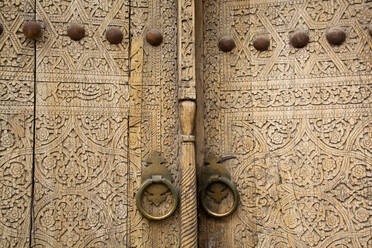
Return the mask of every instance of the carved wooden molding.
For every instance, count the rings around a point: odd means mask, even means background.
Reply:
[[[179,155],[180,159],[181,179],[181,247],[197,247],[197,205],[196,174],[195,149],[195,137],[193,134],[195,123],[196,103],[193,101],[185,100],[179,102],[179,111],[181,130],[181,143]]]
[[[189,99],[196,100],[195,81],[196,76],[195,71],[195,9],[193,0],[179,0],[178,3],[178,53],[179,87],[179,99]]]

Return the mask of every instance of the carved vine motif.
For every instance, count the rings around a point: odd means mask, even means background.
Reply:
[[[32,175],[31,176],[32,154],[32,110],[27,111],[27,107],[22,107],[25,109],[17,109],[20,111],[29,113],[21,113],[5,111],[1,110],[0,119],[0,230],[2,234],[0,244],[12,247],[26,243],[29,238],[25,234],[30,227],[30,221],[29,216],[31,199],[30,194]],[[23,234],[19,234],[20,230]]]
[[[40,111],[36,122],[37,126],[36,166],[35,174],[37,182],[35,189],[35,208],[36,216],[35,228],[36,236],[35,243],[42,244],[45,236],[50,236],[54,243],[74,247],[92,242],[97,238],[103,238],[99,241],[109,245],[119,241],[115,238],[99,235],[92,236],[92,229],[101,234],[112,227],[117,229],[117,237],[121,239],[126,237],[120,238],[120,233],[125,232],[128,219],[127,212],[128,201],[127,196],[127,160],[125,156],[128,145],[125,140],[127,119],[123,113],[111,114],[100,113],[88,114],[76,114],[54,111],[50,113],[44,113]],[[57,189],[63,196],[55,195]],[[74,196],[69,194],[75,192]]]

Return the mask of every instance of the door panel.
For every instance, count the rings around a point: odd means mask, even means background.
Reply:
[[[180,176],[178,158],[179,143],[178,138],[177,71],[177,1],[170,0],[164,1],[158,0],[154,1],[136,0],[131,2],[131,33],[134,37],[131,44],[131,55],[130,61],[131,65],[130,78],[130,120],[129,124],[130,132],[129,136],[130,158],[130,182],[129,186],[130,206],[129,218],[130,222],[130,247],[178,247],[180,243],[180,219],[178,210],[170,217],[161,221],[148,221],[137,211],[134,197],[141,184],[141,172],[145,166],[148,156],[154,151],[162,152],[167,167],[171,172],[174,186],[178,189],[180,184],[179,180]],[[155,29],[161,32],[163,39],[162,44],[156,47],[150,45],[144,38],[150,29]],[[167,200],[157,207],[147,201],[153,211],[164,212],[167,208]],[[135,44],[135,40],[140,40],[144,46],[140,47]],[[135,50],[143,51],[142,56]],[[167,198],[172,196],[168,193]]]
[[[138,0],[103,1],[77,0],[41,1],[8,1],[0,4],[1,10],[0,19],[5,31],[0,35],[1,61],[1,137],[0,141],[1,169],[1,214],[0,219],[1,247],[24,247],[29,245],[30,236],[34,247],[179,247],[180,224],[178,211],[169,219],[157,223],[147,221],[136,209],[135,196],[141,184],[141,172],[149,155],[154,151],[162,152],[177,188],[179,188],[178,152],[177,63],[177,1],[154,1]],[[36,15],[36,21],[42,24],[43,34],[36,42],[25,39],[21,29],[25,20],[34,20]],[[86,35],[81,41],[72,41],[67,35],[67,29],[72,21],[84,25]],[[158,29],[164,37],[162,45],[154,48],[143,40],[148,29]],[[117,27],[123,32],[124,40],[118,45],[110,45],[105,36],[108,27]],[[167,208],[166,201],[159,206],[161,212]]]
[[[350,247],[368,247],[372,245],[370,192],[372,163],[370,141],[372,136],[371,97],[372,39],[368,32],[368,26],[372,13],[372,4],[367,1],[203,1],[203,86],[205,153],[237,155],[236,159],[225,162],[240,192],[240,205],[232,216],[224,219],[200,218],[200,247],[335,247],[339,245]],[[347,34],[346,42],[339,46],[331,46],[325,38],[326,29],[333,26],[342,26]],[[310,43],[302,49],[293,48],[289,43],[289,34],[298,28],[309,31]],[[235,41],[236,47],[232,52],[224,53],[217,49],[218,38],[229,34]],[[268,51],[259,52],[252,46],[253,39],[260,34],[269,35],[271,43]]]
[[[178,245],[179,226],[176,215],[160,223],[148,223],[136,209],[135,196],[141,183],[141,171],[151,151],[161,151],[177,182],[177,136],[178,132],[177,117],[177,89],[174,84],[176,68],[175,29],[169,29],[176,14],[174,2],[120,1],[66,1],[57,2],[39,1],[37,7],[37,17],[45,23],[45,32],[37,47],[37,100],[36,109],[35,182],[33,242],[38,247],[161,247]],[[164,34],[164,41],[161,47],[153,47],[144,42],[145,31],[151,28],[157,28]],[[80,23],[85,27],[86,37],[79,41],[73,41],[65,34],[70,22]],[[104,36],[108,27],[117,27],[123,32],[124,40],[120,45],[110,45]],[[158,208],[166,208],[165,202]],[[156,18],[163,12],[163,18]]]
[[[0,35],[0,154],[0,247],[28,247],[30,231],[30,213],[32,185],[33,136],[34,77],[34,42],[26,39],[22,32],[22,26],[25,21],[33,20],[34,12],[34,1],[0,1],[0,22],[3,27],[3,31]]]
[[[33,244],[37,247],[117,247],[126,245],[128,226],[128,151],[129,79],[129,6],[123,1],[64,1],[37,1],[37,19],[44,24],[44,32],[42,38],[37,42],[36,59],[36,116],[34,213],[33,232]],[[85,29],[86,36],[79,41],[74,41],[67,36],[67,29],[72,22],[80,23]],[[115,27],[121,30],[124,38],[120,45],[111,45],[105,38],[106,29]]]

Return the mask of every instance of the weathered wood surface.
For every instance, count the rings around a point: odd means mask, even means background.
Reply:
[[[0,247],[24,247],[28,245],[32,218],[32,245],[39,247],[179,247],[180,238],[178,213],[165,222],[151,224],[140,215],[135,207],[134,197],[140,184],[141,171],[145,160],[152,151],[162,151],[174,176],[175,183],[179,185],[178,164],[178,89],[176,85],[177,62],[177,5],[175,1],[105,1],[72,0],[50,1],[11,1],[0,2],[0,21],[5,31],[0,35],[1,115],[1,204],[7,204],[0,212]],[[42,24],[42,37],[35,43],[24,38],[21,28],[25,20],[36,20]],[[160,47],[155,48],[144,42],[145,32],[151,28],[157,28],[164,34],[164,41]],[[67,27],[73,22],[81,24],[85,30],[85,37],[78,41],[71,40],[67,35]],[[119,45],[112,45],[106,40],[105,33],[111,26],[123,31],[124,39]],[[35,162],[35,174],[32,178],[33,157]],[[29,216],[31,202],[33,206],[33,217]],[[36,90],[34,99],[34,84]]]
[[[205,147],[199,150],[219,154],[234,154],[238,159],[225,162],[239,188],[241,201],[237,211],[229,218],[222,219],[202,218],[199,231],[201,247],[371,247],[372,212],[370,202],[372,162],[371,157],[372,119],[371,76],[372,64],[372,40],[368,30],[372,12],[372,4],[368,1],[311,1],[263,0],[239,1],[208,0],[203,2],[203,18],[202,57]],[[333,46],[328,43],[325,36],[327,28],[341,25],[347,33],[346,41],[341,46]],[[303,48],[295,49],[289,43],[290,31],[301,29],[309,31],[310,43]],[[226,35],[233,36],[237,47],[229,53],[220,52],[217,46],[218,39]],[[255,49],[252,43],[255,37],[262,34],[268,35],[272,41],[268,51],[260,52]]]
[[[199,237],[199,247],[372,247],[371,227],[372,129],[371,72],[372,68],[371,7],[370,1],[270,0],[231,1],[149,0],[117,1],[64,0],[56,1],[0,1],[0,19],[3,29],[0,42],[0,247],[28,247],[31,242],[34,247],[194,247]],[[236,154],[237,159],[226,162],[240,193],[241,201],[236,214],[219,220],[202,216],[197,232],[197,200],[195,160],[201,167],[204,154]],[[140,175],[146,158],[153,151],[162,151],[176,185],[181,191],[181,208],[169,219],[159,222],[148,222],[136,210],[134,197],[140,184]],[[26,39],[22,32],[23,22],[37,19],[42,25],[42,37],[35,42]],[[346,41],[339,46],[331,46],[324,35],[331,26],[340,26],[346,31]],[[299,29],[309,32],[310,42],[305,48],[295,49],[289,43],[290,33]],[[73,41],[66,35],[70,22],[81,23],[87,35],[80,41]],[[119,45],[112,45],[106,40],[105,31],[112,26],[123,31],[124,39]],[[146,30],[159,29],[164,39],[160,46],[154,47],[144,41]],[[217,45],[219,38],[226,35],[233,37],[237,46],[229,53],[219,51]],[[271,39],[268,51],[257,52],[252,44],[253,40],[262,33]],[[198,105],[196,127],[194,123],[196,92]],[[198,145],[195,157],[195,137]]]

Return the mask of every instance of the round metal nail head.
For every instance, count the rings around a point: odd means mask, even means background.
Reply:
[[[85,30],[83,26],[79,24],[75,23],[73,23],[68,27],[67,34],[72,40],[77,41],[81,40],[85,35]]]
[[[25,22],[23,26],[23,32],[26,38],[34,40],[41,36],[41,25],[38,23],[34,21],[27,21],[29,22]]]
[[[106,31],[106,37],[108,41],[112,44],[118,44],[122,42],[123,38],[123,34],[121,30],[117,28],[110,28],[110,29]]]
[[[346,38],[346,34],[342,27],[332,27],[326,31],[326,37],[329,43],[333,45],[340,45],[344,42]]]
[[[307,32],[302,30],[297,30],[299,31],[294,31],[290,36],[290,42],[293,47],[297,48],[301,48],[306,46],[309,42],[309,36]]]
[[[147,32],[146,37],[147,42],[153,46],[158,46],[162,43],[163,39],[163,37],[161,33],[157,30],[153,29]]]
[[[270,39],[265,35],[260,35],[256,37],[253,42],[253,46],[254,46],[256,50],[261,51],[263,51],[268,50],[268,49],[270,45]]]
[[[229,36],[224,36],[219,40],[218,45],[219,49],[224,52],[228,52],[232,50],[236,47],[235,41]]]

